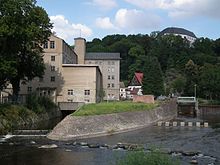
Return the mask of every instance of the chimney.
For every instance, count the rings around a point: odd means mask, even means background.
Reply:
[[[77,38],[73,39],[75,40],[74,50],[78,57],[78,64],[84,64],[85,62],[86,47],[86,40],[83,38]]]

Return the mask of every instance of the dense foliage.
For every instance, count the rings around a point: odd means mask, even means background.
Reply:
[[[180,95],[194,96],[195,92],[195,88],[199,97],[214,99],[220,98],[220,92],[218,87],[220,68],[219,62],[220,56],[220,39],[214,40],[206,38],[199,38],[192,44],[179,36],[169,35],[161,36],[157,36],[153,32],[151,36],[139,34],[137,35],[109,35],[103,38],[102,40],[97,38],[92,41],[87,43],[87,52],[120,52],[121,56],[120,71],[121,81],[129,83],[135,72],[140,71],[144,72],[144,93],[149,94],[153,94],[156,96],[163,94],[169,94],[174,93]]]
[[[50,20],[45,10],[37,5],[35,0],[1,0],[0,7],[0,89],[4,88],[7,82],[11,83],[13,87],[13,92],[16,97],[19,91],[20,80],[31,80],[35,77],[41,77],[44,73],[45,68],[42,56],[42,50],[41,45],[47,40],[51,33],[52,23],[51,25]]]

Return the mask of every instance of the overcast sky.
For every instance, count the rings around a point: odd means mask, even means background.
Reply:
[[[107,35],[114,34],[149,34],[153,31],[161,31],[167,27],[181,27],[194,32],[197,37],[207,37],[211,39],[215,39],[220,38],[220,0],[38,0],[37,4],[46,10],[54,26],[53,31],[55,31],[57,35],[73,46],[74,38],[79,37],[84,37],[88,42],[95,38],[99,38],[101,39]]]

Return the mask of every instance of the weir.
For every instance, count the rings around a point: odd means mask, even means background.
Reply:
[[[198,108],[198,103],[195,97],[178,97],[177,100],[177,114],[180,116],[186,116],[195,117],[197,116]]]

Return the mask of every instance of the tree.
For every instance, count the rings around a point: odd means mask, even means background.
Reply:
[[[202,95],[208,97],[212,100],[213,99],[219,99],[220,97],[220,66],[208,64],[205,64],[204,66],[200,68],[199,75],[199,79],[198,84],[201,93],[202,90]]]
[[[160,65],[156,57],[148,56],[146,58],[145,56],[143,68],[142,72],[144,73],[143,82],[143,93],[146,94],[152,94],[156,96],[163,95],[164,93],[164,86],[163,75],[161,70]]]
[[[185,94],[191,96],[189,95],[193,96],[194,94],[194,85],[197,84],[198,80],[198,66],[191,60],[189,60],[185,66],[185,70],[186,84],[184,92]]]
[[[1,86],[7,81],[11,82],[13,89],[13,93],[16,97],[19,91],[20,81],[32,80],[35,77],[41,77],[44,73],[45,68],[42,56],[43,49],[42,49],[41,45],[46,42],[51,34],[52,25],[46,12],[44,9],[36,5],[36,0],[1,0],[0,7],[0,60],[0,69],[4,68],[5,72],[1,72],[0,78]],[[8,73],[12,71],[12,74],[8,74]]]
[[[139,45],[137,45],[131,48],[130,49],[128,53],[131,58],[132,58],[132,62],[129,67],[128,70],[129,75],[128,76],[129,80],[131,80],[134,75],[135,72],[140,71],[143,65],[143,61],[145,52],[143,48]]]

